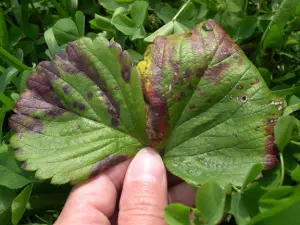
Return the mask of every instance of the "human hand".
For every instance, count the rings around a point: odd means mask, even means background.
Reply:
[[[195,192],[186,183],[182,183],[168,189],[167,174],[161,158],[157,152],[150,148],[145,148],[137,153],[133,160],[129,160],[114,167],[81,185],[76,186],[72,191],[55,225],[113,225],[117,224],[122,225],[165,225],[166,223],[163,218],[163,210],[168,203],[180,202],[192,206],[194,203]],[[121,194],[119,208],[117,204],[119,194]]]

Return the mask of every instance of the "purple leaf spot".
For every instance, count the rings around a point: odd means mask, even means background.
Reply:
[[[87,96],[90,101],[93,97],[93,93],[92,92],[88,92],[88,95]]]
[[[90,178],[92,178],[96,176],[100,173],[114,166],[127,160],[128,158],[127,156],[123,155],[117,155],[119,156],[113,155],[111,155],[107,157],[95,164],[92,169],[90,174]]]
[[[122,66],[121,71],[121,75],[123,79],[126,83],[129,83],[130,81],[131,72],[131,68],[127,65],[126,64]]]
[[[69,94],[70,93],[72,88],[71,87],[70,85],[64,85],[62,88],[65,94]]]

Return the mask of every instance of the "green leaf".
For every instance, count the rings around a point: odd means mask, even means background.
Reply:
[[[10,67],[6,69],[4,73],[0,76],[0,92],[4,92],[4,90],[5,90],[7,86],[14,77],[18,75],[19,71],[15,68],[14,67]]]
[[[1,175],[0,180],[0,185],[13,189],[17,189],[22,187],[28,184],[30,181],[23,176],[21,170],[15,160],[12,153],[10,152],[6,152],[4,153],[0,153],[0,171]]]
[[[103,6],[106,9],[111,11],[115,11],[118,7],[128,7],[128,4],[120,3],[116,2],[116,0],[98,0],[99,4]]]
[[[269,204],[270,208],[263,212],[259,214],[250,221],[249,225],[280,225],[284,224],[289,225],[300,224],[300,219],[297,215],[300,209],[300,190],[298,186],[295,190],[291,187],[281,187],[286,189],[286,191],[283,190],[279,192],[275,190],[278,194],[274,195],[272,192],[272,196],[268,197],[269,198],[263,197],[260,201],[264,202],[264,206],[265,204]],[[293,193],[289,195],[291,188]]]
[[[78,0],[68,0],[68,9],[72,16],[73,15],[74,15],[77,9],[78,5]],[[75,16],[76,18],[76,15]]]
[[[263,35],[257,48],[257,57],[258,59],[262,57],[264,50],[269,47],[276,47],[279,43],[282,38],[284,30],[284,27],[289,19],[293,16],[295,15],[298,4],[298,0],[283,0],[280,5],[276,12],[272,17],[271,21],[269,22],[268,26],[265,30]]]
[[[95,18],[92,20],[88,22],[91,24],[91,25],[93,29],[98,29],[107,31],[111,31],[113,27],[111,23],[111,20],[105,17],[103,17],[99,15],[95,14]]]
[[[207,183],[200,187],[197,192],[196,199],[196,207],[200,212],[205,224],[210,225],[214,225],[216,224],[222,219],[224,211],[225,203],[225,193],[223,189],[218,185],[214,183]]]
[[[300,166],[299,165],[292,171],[291,175],[292,179],[298,182],[300,182]]]
[[[169,5],[165,3],[160,3],[155,5],[154,13],[166,24],[172,20],[172,19],[176,14],[176,10]]]
[[[295,118],[292,116],[287,115],[282,117],[281,117],[277,123],[274,130],[276,144],[279,150],[282,151],[284,150],[285,146],[289,143],[292,136],[292,134],[295,122]]]
[[[22,217],[24,213],[31,194],[32,186],[34,185],[30,184],[22,190],[20,194],[14,199],[11,206],[12,214],[12,223],[13,225],[17,225]]]
[[[257,178],[262,171],[263,169],[263,165],[261,164],[255,164],[249,172],[244,181],[243,186],[242,184],[242,189],[245,189],[249,183],[250,183],[256,178]]]
[[[228,12],[232,12],[234,13],[242,11],[244,6],[244,0],[226,0],[226,10],[227,8]]]
[[[300,86],[296,86],[298,87],[293,87],[285,89],[277,90],[272,91],[273,94],[280,97],[284,97],[295,94],[300,93]]]
[[[273,130],[277,120],[283,112],[283,100],[272,95],[258,71],[237,45],[232,42],[229,37],[214,20],[210,20],[195,27],[192,31],[182,34],[156,38],[146,51],[144,60],[137,65],[138,74],[127,52],[122,52],[119,45],[115,43],[110,43],[100,36],[93,40],[86,38],[70,43],[65,51],[54,56],[52,62],[42,62],[37,68],[37,73],[29,77],[27,81],[28,89],[21,96],[15,107],[17,113],[9,119],[10,128],[17,133],[10,139],[11,147],[15,149],[22,148],[22,152],[16,155],[18,160],[25,161],[24,168],[31,171],[37,171],[36,176],[41,179],[52,179],[52,183],[81,182],[90,176],[135,154],[138,149],[144,146],[151,146],[161,151],[167,168],[176,175],[194,185],[215,182],[222,186],[230,184],[242,186],[246,176],[254,164],[263,164],[265,169],[271,169],[277,166],[278,161],[275,154]]]
[[[284,115],[289,115],[296,111],[300,110],[300,103],[296,104],[290,105],[285,108],[284,113],[283,115],[286,116]]]
[[[245,16],[241,22],[239,28],[237,32],[237,36],[245,39],[250,37],[253,33],[257,27],[258,25],[258,21],[257,17],[253,16]]]
[[[218,11],[218,7],[219,3],[215,0],[194,0],[194,2],[196,2],[206,6],[208,8],[213,11]]]
[[[45,31],[44,35],[45,39],[46,42],[48,47],[51,54],[52,57],[58,50],[59,48],[59,46],[55,38],[54,33],[52,28],[51,28],[46,31]]]
[[[117,14],[112,18],[111,23],[120,31],[126,35],[132,35],[137,31],[138,27],[138,25],[131,19],[125,15],[123,14]]]
[[[133,21],[138,25],[142,25],[146,17],[148,8],[148,2],[144,1],[135,1],[132,5],[130,10],[130,14]]]
[[[80,38],[81,37],[83,37],[85,33],[85,18],[84,14],[80,11],[77,11],[75,15],[75,20],[78,30]],[[76,1],[77,3],[77,0]]]
[[[65,44],[71,41],[73,41],[79,39],[80,35],[78,29],[76,25],[72,20],[65,18],[57,21],[57,23],[52,27],[53,33],[58,43],[61,45]]]
[[[179,34],[187,32],[190,30],[189,28],[179,22],[175,21],[174,24],[174,34]]]
[[[9,41],[10,46],[16,46],[14,45],[18,44],[21,39],[23,35],[23,34],[22,30],[18,27],[14,26],[11,26],[8,31]]]
[[[168,205],[164,210],[164,217],[168,225],[190,225],[190,219],[189,221],[190,212],[190,208],[184,205],[180,204],[170,204],[172,205]]]
[[[20,160],[27,160],[22,166],[28,170],[37,170],[36,177],[43,179],[52,178],[51,183],[60,184],[69,182],[78,183],[98,173],[107,168],[123,161],[136,153],[137,149],[149,145],[145,127],[145,109],[141,87],[140,80],[127,52],[121,50],[120,45],[116,43],[110,43],[101,36],[93,40],[86,38],[81,39],[68,45],[66,51],[55,55],[52,62],[41,62],[37,68],[37,73],[27,78],[27,86],[29,90],[23,93],[16,105],[18,113],[9,119],[9,126],[17,132],[10,141],[13,148],[22,149],[15,156]]]
[[[241,186],[246,176],[254,164],[263,163],[266,170],[276,167],[278,162],[275,155],[273,130],[277,120],[283,112],[283,100],[272,95],[258,71],[239,48],[234,44],[214,20],[210,20],[199,25],[190,32],[180,35],[156,38],[154,42],[146,51],[145,60],[139,63],[137,67],[141,75],[145,99],[149,106],[148,117],[151,122],[148,126],[150,137],[155,148],[164,150],[164,161],[168,169],[174,174],[194,184],[202,184],[208,182],[216,182],[223,186],[229,183]]]
[[[243,193],[235,192],[232,194],[231,201],[231,212],[235,218],[237,224],[240,225],[246,225],[250,222],[251,218],[255,217],[259,212],[259,200],[260,198],[265,192],[260,185],[256,184],[252,185],[248,188]]]
[[[142,60],[143,59],[143,55],[141,55],[141,54],[137,52],[132,49],[128,49],[127,51],[130,55],[130,56],[133,60],[135,63],[136,63]]]
[[[11,217],[11,209],[10,209],[12,202],[15,197],[15,193],[14,191],[2,186],[0,186],[0,220],[2,225],[4,225],[9,224]]]
[[[134,34],[133,34],[131,39],[133,40],[143,38],[147,35],[146,34],[145,30],[143,26],[142,25],[139,29],[138,28]]]
[[[153,41],[156,37],[169,35],[172,34],[173,34],[174,30],[174,24],[172,20],[171,22],[170,22],[166,24],[150,35],[144,39],[144,41],[149,42],[153,42]]]
[[[30,71],[23,71],[20,75],[18,79],[18,86],[19,92],[24,92],[26,89],[26,84],[27,78],[34,72]]]
[[[15,103],[8,97],[4,94],[5,93],[0,92],[0,102],[4,103],[4,104],[9,110],[13,110],[14,108]]]

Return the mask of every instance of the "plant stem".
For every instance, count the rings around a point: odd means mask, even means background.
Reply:
[[[280,157],[281,171],[280,181],[279,186],[282,186],[284,181],[285,171],[284,161],[282,153],[279,154]]]
[[[173,18],[172,20],[175,21],[182,12],[186,7],[189,3],[190,2],[192,1],[190,0],[188,0],[180,9],[177,13]]]
[[[31,70],[31,68],[26,66],[27,65],[25,65],[20,61],[4,49],[1,46],[0,49],[0,58],[2,59],[9,64],[10,64],[20,71],[29,70]]]
[[[249,0],[245,0],[244,9],[244,13],[248,12],[247,11],[247,9],[249,2]]]
[[[234,185],[233,184],[231,185],[233,189],[237,192],[241,193],[241,190]]]

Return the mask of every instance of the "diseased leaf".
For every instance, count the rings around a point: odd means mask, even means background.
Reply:
[[[147,131],[153,147],[165,150],[164,161],[168,169],[173,173],[189,182],[198,183],[204,183],[214,181],[222,185],[230,183],[241,185],[246,175],[254,164],[263,163],[265,169],[276,167],[277,163],[273,132],[276,122],[283,110],[283,101],[271,94],[258,71],[237,45],[236,46],[214,20],[210,20],[199,25],[190,32],[180,35],[156,38],[153,44],[146,51],[144,61],[140,62],[137,67],[141,77],[144,94],[147,104]]]
[[[138,148],[148,144],[145,126],[145,109],[139,77],[131,61],[129,54],[116,43],[110,43],[105,39],[98,37],[92,41],[88,37],[69,44],[65,52],[56,54],[51,62],[43,62],[38,65],[36,74],[31,75],[27,80],[27,90],[21,96],[15,107],[17,113],[10,118],[9,122],[12,129],[18,133],[11,138],[11,146],[18,150],[16,154],[17,159],[25,161],[23,167],[28,170],[37,170],[36,176],[41,179],[52,178],[52,183],[60,184],[69,182],[76,183],[96,174],[113,165],[123,161],[135,154]]]
[[[123,52],[118,44],[110,42],[100,36],[93,40],[83,38],[69,44],[65,52],[56,54],[51,62],[41,62],[37,68],[37,73],[29,77],[27,81],[28,90],[23,93],[15,107],[16,114],[9,119],[10,127],[18,133],[11,138],[11,147],[18,149],[16,158],[24,162],[23,167],[28,170],[36,171],[36,177],[43,179],[52,178],[52,183],[81,182],[89,177],[134,155],[139,148],[150,145],[163,153],[165,164],[172,173],[193,184],[216,182],[220,185],[233,184],[242,186],[246,176],[254,164],[263,164],[265,169],[275,168],[277,164],[273,130],[277,120],[283,112],[283,100],[272,95],[258,71],[237,45],[233,44],[229,37],[213,19],[200,24],[190,32],[164,37],[157,37],[152,45],[147,48],[144,60],[139,63],[136,71],[127,52]],[[149,40],[157,36],[167,34],[175,28],[172,20],[170,28],[162,27],[160,31],[145,39]]]

